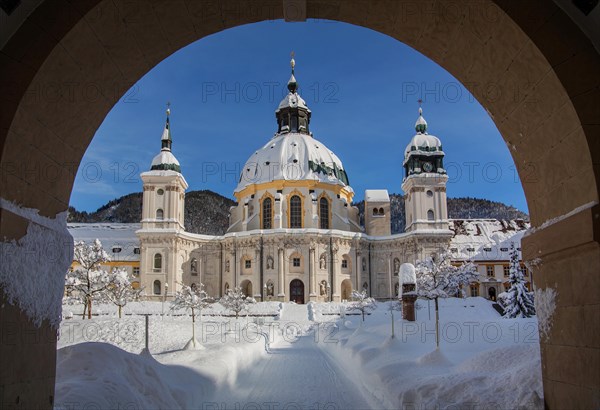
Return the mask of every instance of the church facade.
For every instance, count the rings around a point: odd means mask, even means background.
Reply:
[[[449,246],[453,233],[449,228],[446,200],[447,175],[443,164],[444,154],[440,140],[427,132],[427,125],[420,107],[414,135],[404,151],[402,188],[406,196],[406,232],[391,235],[390,200],[387,190],[366,190],[364,220],[361,225],[358,208],[352,205],[354,193],[341,160],[312,134],[310,127],[311,111],[299,94],[292,58],[292,74],[288,83],[288,93],[276,109],[277,131],[273,137],[252,154],[244,166],[234,194],[238,204],[230,209],[230,227],[223,236],[209,236],[185,232],[183,216],[185,192],[188,187],[179,163],[173,154],[168,111],[159,154],[153,159],[150,170],[141,174],[143,182],[143,205],[141,229],[136,232],[140,242],[140,283],[151,297],[160,299],[172,294],[183,285],[204,283],[209,296],[220,297],[229,289],[240,286],[246,294],[260,300],[294,301],[299,304],[314,301],[338,301],[350,299],[351,290],[366,290],[372,297],[387,298],[398,295],[398,272],[402,263],[413,262]]]

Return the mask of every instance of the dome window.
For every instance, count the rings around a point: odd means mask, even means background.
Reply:
[[[265,164],[265,165],[269,166],[267,165],[270,165],[270,161],[266,161]]]
[[[294,158],[293,163],[298,163],[298,161],[299,160],[295,159]]]
[[[290,198],[290,208],[289,212],[290,216],[290,228],[294,229],[298,229],[302,228],[302,199],[297,195],[295,195]]]

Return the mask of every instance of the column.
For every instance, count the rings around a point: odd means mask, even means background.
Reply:
[[[315,248],[312,244],[309,249],[309,301],[317,301],[316,286],[316,279],[315,252]]]
[[[284,301],[285,299],[284,282],[285,278],[284,269],[285,264],[284,263],[284,258],[285,248],[279,248],[278,251],[279,262],[278,263],[278,273],[279,271],[278,280],[278,294],[277,296],[279,301]]]
[[[332,253],[332,259],[331,263],[332,273],[332,281],[331,285],[332,299],[335,302],[340,302],[340,296],[338,286],[338,278],[339,266],[340,262],[337,257],[338,251],[337,247],[334,246]]]
[[[362,291],[362,254],[361,250],[357,247],[355,251],[356,258],[355,259],[356,261],[355,266],[356,272],[355,279],[356,281],[354,289],[360,292]]]

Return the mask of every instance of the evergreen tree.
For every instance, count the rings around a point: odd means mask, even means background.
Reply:
[[[526,318],[535,315],[535,311],[533,294],[529,292],[525,286],[525,282],[523,273],[520,267],[518,251],[515,247],[511,242],[510,255],[509,281],[511,285],[504,298],[505,308],[505,313],[504,317],[511,318],[521,317]]]

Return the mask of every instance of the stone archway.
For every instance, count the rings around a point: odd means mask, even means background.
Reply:
[[[242,24],[284,17],[284,5],[299,4],[306,13],[287,17],[291,19],[318,18],[341,21],[373,29],[408,44],[444,67],[468,88],[490,114],[510,149],[523,185],[535,231],[523,240],[524,259],[538,262],[533,270],[537,289],[555,288],[558,293],[553,329],[541,343],[546,404],[550,407],[597,407],[600,402],[600,381],[590,371],[600,366],[597,318],[600,314],[597,291],[600,286],[600,213],[598,189],[600,180],[599,93],[600,56],[589,39],[555,3],[537,0],[524,3],[501,0],[449,0],[442,2],[339,0],[228,0],[221,2],[115,2],[108,0],[77,2],[39,0],[39,6],[20,24],[11,22],[19,13],[7,18],[12,31],[0,54],[0,76],[2,107],[0,114],[0,198],[0,235],[6,241],[23,239],[33,227],[49,237],[61,233],[52,219],[67,209],[75,173],[84,152],[105,115],[126,90],[155,65],[181,47],[210,34]],[[23,407],[52,407],[56,345],[54,339],[42,338],[44,343],[0,345],[0,361],[21,369],[19,377],[0,375],[1,401],[12,404],[20,396]],[[2,331],[17,322],[23,328],[34,326],[26,311],[6,302],[7,284],[2,286]],[[49,319],[43,322],[39,334],[52,333]],[[40,219],[24,208],[39,210]]]
[[[341,300],[351,300],[352,296],[352,284],[350,280],[348,279],[344,279],[341,283]]]
[[[241,282],[240,286],[244,295],[248,297],[252,297],[253,296],[252,294],[253,290],[252,283],[250,280],[245,280]]]

